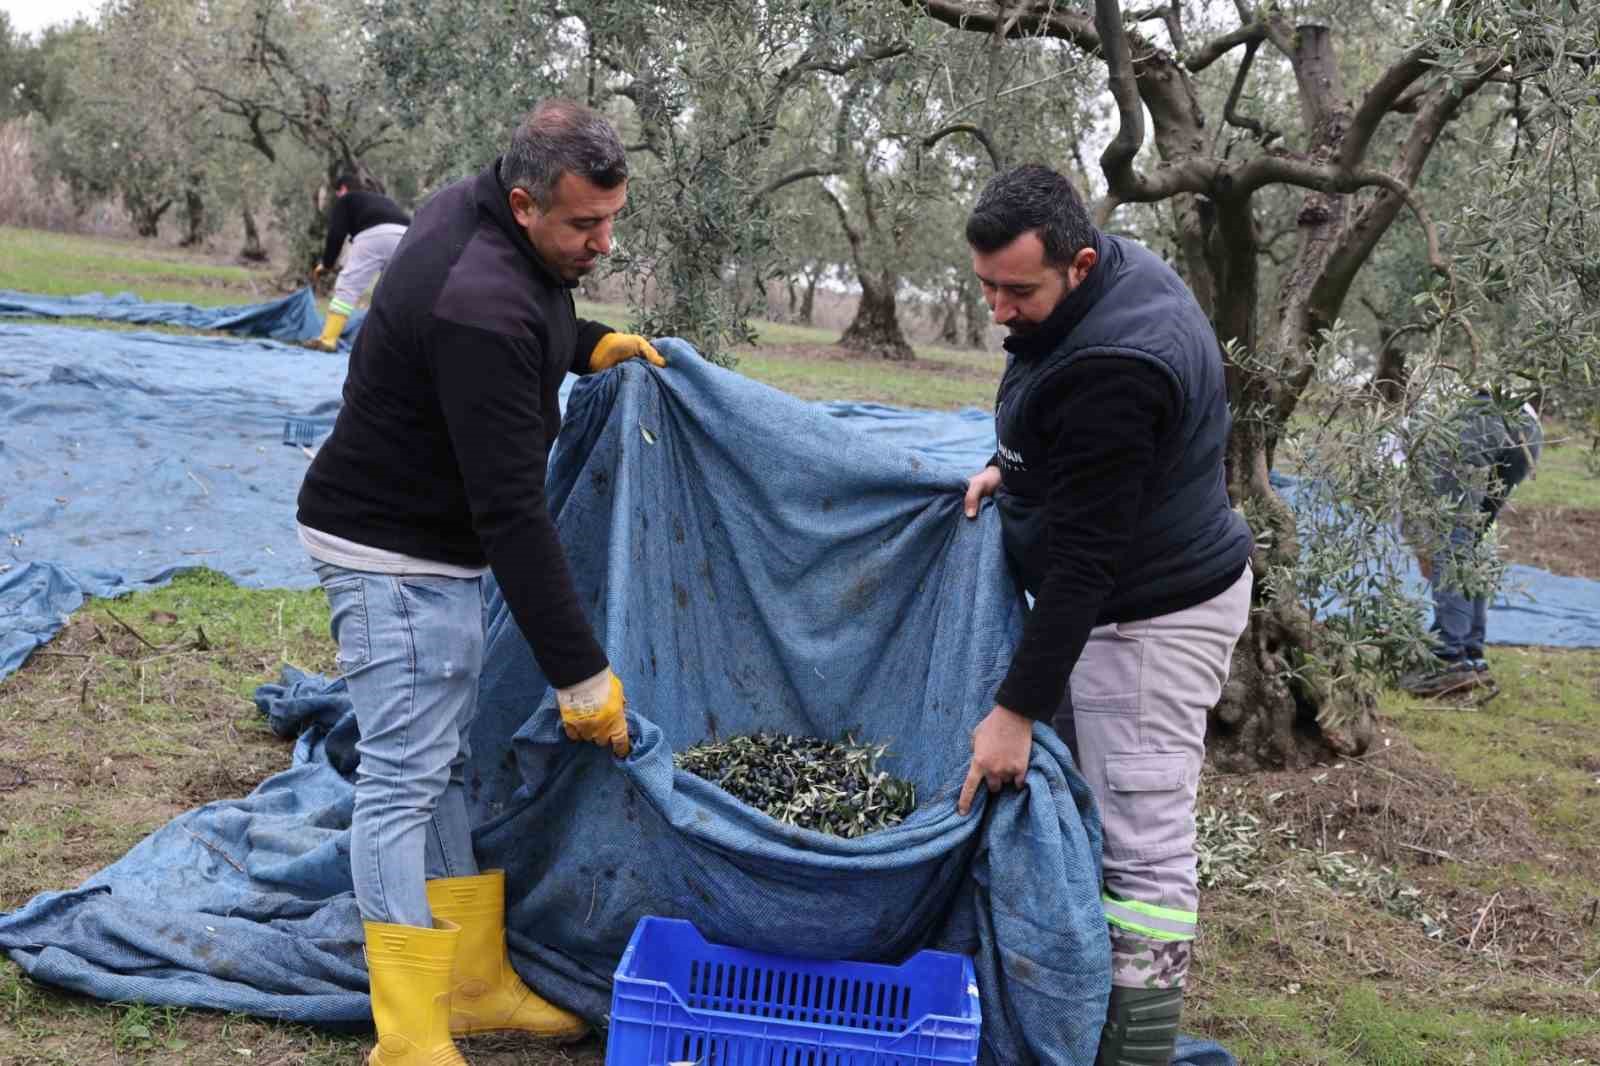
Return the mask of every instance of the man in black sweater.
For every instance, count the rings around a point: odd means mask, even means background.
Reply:
[[[547,457],[561,425],[557,391],[566,372],[599,372],[633,356],[666,365],[647,340],[577,319],[570,288],[610,250],[613,224],[626,199],[627,162],[617,133],[603,118],[578,104],[560,100],[542,102],[518,128],[505,155],[482,172],[441,190],[423,207],[400,244],[353,349],[339,419],[308,471],[299,496],[300,535],[331,603],[333,630],[361,733],[350,848],[355,894],[364,922],[373,1011],[380,1039],[369,1060],[375,1066],[460,1063],[451,1035],[511,1029],[563,1040],[582,1035],[582,1021],[533,994],[513,972],[505,950],[503,872],[477,870],[461,779],[486,638],[481,576],[492,570],[513,617],[557,694],[566,733],[623,758],[630,750],[623,692],[580,602],[544,493]]]
[[[973,518],[984,497],[995,494],[1008,556],[1034,604],[992,711],[973,733],[973,761],[958,804],[966,814],[981,784],[992,793],[1026,778],[1034,722],[1051,723],[1066,739],[1099,805],[1104,828],[1103,899],[1112,945],[1113,986],[1098,1066],[1166,1065],[1172,1055],[1197,916],[1194,807],[1209,710],[1218,700],[1250,608],[1252,535],[1225,492],[1224,455],[1230,427],[1221,354],[1209,322],[1179,277],[1156,256],[1132,241],[1097,232],[1069,180],[1042,166],[1026,166],[995,176],[984,189],[966,227],[974,267],[996,322],[1008,328],[1008,362],[996,399],[997,456],[969,482],[964,509]]]
[[[321,336],[303,343],[306,347],[329,352],[335,351],[345,324],[360,298],[386,267],[410,223],[410,217],[391,199],[379,193],[362,189],[355,174],[343,174],[335,182],[335,201],[330,213],[324,252],[312,270],[314,278],[336,265],[347,239],[352,242],[346,265],[339,273]]]

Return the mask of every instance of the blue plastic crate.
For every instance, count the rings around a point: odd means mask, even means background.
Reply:
[[[976,1063],[981,1021],[977,988],[970,958],[945,952],[921,951],[899,966],[799,959],[710,944],[690,922],[646,916],[639,921],[615,973],[606,1064],[612,1066],[935,1066]]]

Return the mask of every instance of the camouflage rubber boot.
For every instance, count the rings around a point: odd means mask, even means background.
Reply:
[[[1183,988],[1127,988],[1113,986],[1107,1015],[1095,1066],[1168,1066],[1173,1054],[1181,1015]]]

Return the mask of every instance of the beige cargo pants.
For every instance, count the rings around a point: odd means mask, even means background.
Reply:
[[[334,313],[350,315],[365,292],[373,284],[392,257],[407,227],[396,223],[368,227],[353,238],[344,256],[344,262],[337,278],[329,308]]]
[[[1248,565],[1232,587],[1195,607],[1149,619],[1095,627],[1070,677],[1070,698],[1052,724],[1068,744],[1099,805],[1104,828],[1103,901],[1112,941],[1114,986],[1170,988],[1183,985],[1196,931],[1198,900],[1195,847],[1195,804],[1209,710],[1217,703],[1229,673],[1233,650],[1247,623],[1253,579]]]

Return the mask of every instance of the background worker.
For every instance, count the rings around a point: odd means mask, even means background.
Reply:
[[[1034,722],[1052,723],[1068,743],[1098,803],[1104,827],[1104,907],[1111,937],[1113,984],[1098,1066],[1166,1066],[1173,1051],[1197,918],[1194,806],[1209,712],[1220,696],[1250,606],[1252,536],[1225,492],[1224,455],[1230,427],[1221,354],[1208,319],[1174,271],[1145,247],[1095,230],[1071,182],[1045,166],[1026,166],[995,176],[983,190],[965,228],[975,270],[996,323],[1008,327],[1008,360],[996,401],[997,456],[969,482],[964,510],[975,518],[982,498],[996,494],[1008,556],[1034,603],[995,706],[973,733],[973,760],[957,806],[966,814],[980,784],[993,792],[1026,779]]]
[[[1542,451],[1543,433],[1537,411],[1529,403],[1508,414],[1486,388],[1456,410],[1450,423],[1450,445],[1424,451],[1411,474],[1456,514],[1454,523],[1443,539],[1417,536],[1419,567],[1430,588],[1434,608],[1432,662],[1399,678],[1398,687],[1415,696],[1441,696],[1493,683],[1485,655],[1488,601],[1493,590],[1485,579],[1472,576],[1474,553],[1515,487],[1531,475]]]
[[[373,1066],[458,1063],[451,1035],[509,1029],[562,1040],[583,1035],[583,1021],[533,994],[511,968],[504,942],[504,873],[478,871],[461,783],[486,639],[481,577],[490,571],[556,695],[567,734],[625,756],[630,750],[623,691],[581,605],[544,493],[547,458],[561,424],[557,391],[567,371],[597,372],[635,356],[666,365],[646,339],[576,319],[570,288],[611,250],[613,224],[627,197],[627,165],[622,145],[610,123],[575,102],[543,102],[519,125],[504,156],[477,175],[446,187],[425,204],[397,250],[353,350],[336,426],[311,465],[299,495],[299,530],[332,607],[332,628],[361,734],[351,838],[351,876],[362,917],[378,1045],[369,1059]]]
[[[335,200],[329,215],[327,238],[322,256],[313,268],[313,280],[337,264],[347,238],[352,242],[347,262],[336,279],[334,292],[321,336],[304,342],[305,347],[330,352],[337,351],[339,338],[349,316],[362,296],[388,264],[412,219],[391,198],[361,188],[357,176],[346,173],[338,177],[335,183]]]

